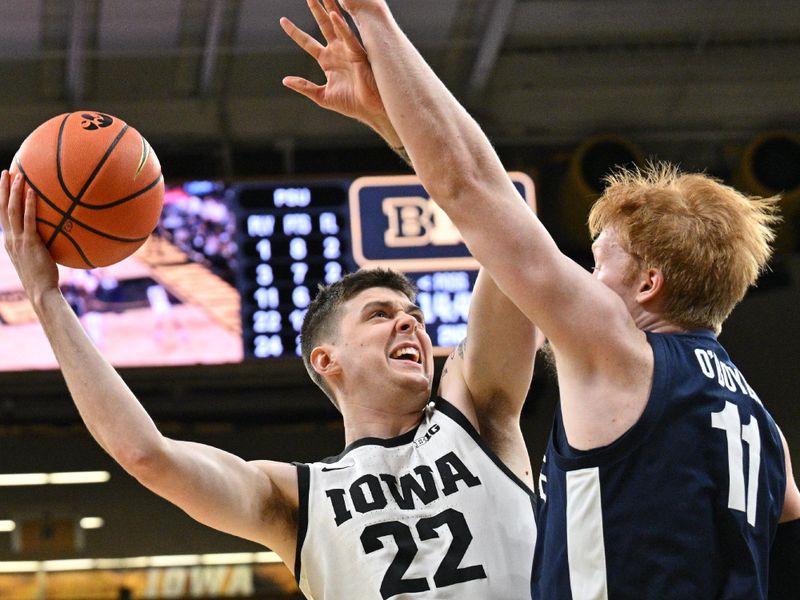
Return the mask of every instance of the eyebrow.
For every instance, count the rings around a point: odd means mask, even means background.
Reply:
[[[400,308],[405,312],[409,314],[416,313],[423,316],[425,315],[420,306],[410,302],[404,306],[402,306],[398,303],[386,300],[378,300],[369,302],[362,307],[361,312],[364,313],[379,308],[388,308],[395,309]]]

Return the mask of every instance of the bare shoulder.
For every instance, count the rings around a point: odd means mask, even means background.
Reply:
[[[256,460],[249,463],[261,472],[265,477],[270,485],[274,487],[274,494],[277,502],[296,507],[299,503],[297,469],[295,465],[283,462],[264,460]]]
[[[475,401],[464,376],[465,356],[469,342],[467,337],[453,350],[443,367],[438,394],[465,415],[487,445],[508,468],[533,490],[532,468],[524,439],[520,428],[518,412],[491,410],[492,398],[485,399],[486,402]]]
[[[468,338],[464,338],[455,349],[451,352],[442,369],[439,386],[437,392],[438,396],[448,401],[462,412],[476,429],[480,432],[480,425],[477,417],[474,400],[466,383],[464,372],[464,355]]]
[[[579,449],[586,450],[610,444],[632,427],[643,413],[649,398],[654,369],[654,355],[645,333],[633,327],[631,322],[631,329],[611,329],[607,334],[605,349],[590,360],[573,361],[570,356],[554,348],[556,359],[561,400],[561,409],[567,436],[573,446]]]

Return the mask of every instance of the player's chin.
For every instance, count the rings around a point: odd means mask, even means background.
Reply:
[[[416,382],[421,385],[426,385],[430,386],[432,379],[432,370],[428,369],[424,364],[416,363],[412,361],[392,361],[391,367],[394,373],[403,378]]]

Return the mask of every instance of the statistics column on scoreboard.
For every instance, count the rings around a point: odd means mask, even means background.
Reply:
[[[300,330],[305,313],[320,284],[329,285],[355,269],[350,253],[346,208],[348,181],[304,187],[295,183],[290,186],[255,184],[233,188],[234,203],[237,208],[237,226],[240,264],[238,281],[242,299],[243,340],[247,359],[300,355]]]

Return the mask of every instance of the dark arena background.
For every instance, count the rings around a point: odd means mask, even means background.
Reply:
[[[121,116],[145,136],[161,160],[166,186],[164,210],[154,235],[135,255],[116,265],[91,271],[61,269],[61,288],[92,338],[120,372],[167,436],[213,444],[247,459],[306,461],[340,453],[344,443],[340,418],[331,404],[308,379],[297,351],[300,322],[316,288],[364,265],[395,266],[416,281],[440,364],[462,337],[477,267],[455,229],[401,160],[365,127],[319,108],[280,85],[285,74],[323,81],[312,60],[294,46],[277,24],[282,15],[313,32],[305,2],[293,0],[5,0],[0,3],[0,162],[7,167],[21,141],[41,122],[60,113],[87,108]],[[776,418],[800,462],[800,104],[800,2],[719,2],[623,0],[394,0],[389,4],[411,40],[488,133],[518,187],[567,254],[590,267],[587,210],[602,189],[602,178],[615,165],[664,160],[709,173],[751,194],[781,194],[784,217],[771,266],[729,319],[720,339]],[[0,255],[0,596],[3,600],[221,597],[300,598],[292,577],[270,550],[205,528],[128,477],[90,438],[69,398],[55,361],[4,251]],[[522,420],[535,468],[539,465],[557,393],[554,377],[538,364]]]

